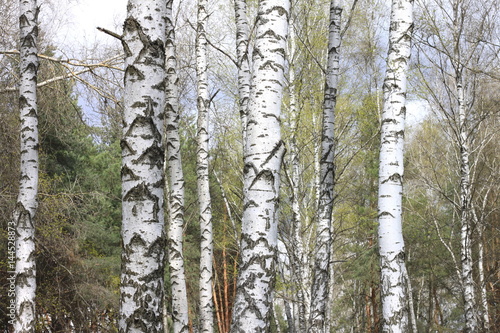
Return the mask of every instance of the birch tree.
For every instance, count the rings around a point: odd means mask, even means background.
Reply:
[[[146,1],[130,0],[127,7],[127,16],[125,20],[123,34],[121,38],[125,54],[125,82],[122,151],[122,254],[121,293],[119,323],[119,332],[163,332],[162,310],[164,269],[164,215],[163,166],[164,160],[163,139],[163,118],[165,67],[165,31],[166,9],[165,2],[161,0],[150,0]]]
[[[286,44],[290,3],[286,0],[260,0],[258,8],[255,47],[253,54],[253,70],[246,131],[247,135],[246,147],[244,151],[244,206],[240,249],[241,253],[237,283],[237,292],[233,307],[231,332],[265,332],[269,330],[272,308],[273,293],[276,273],[278,198],[280,186],[280,170],[285,148],[281,139],[280,122],[281,101],[283,92]]]
[[[16,263],[15,267],[16,279],[16,294],[15,298],[16,318],[14,326],[14,332],[35,332],[36,315],[35,310],[36,277],[35,254],[35,216],[38,204],[37,196],[38,192],[39,163],[38,150],[39,146],[38,127],[37,86],[37,74],[39,63],[37,52],[38,23],[37,18],[39,9],[36,0],[21,0],[19,21],[20,35],[20,63],[19,106],[21,125],[20,131],[21,153],[21,166],[19,182],[19,192],[12,220],[9,224],[9,230],[15,230],[17,235],[16,244]]]
[[[207,8],[208,0],[198,0],[196,47],[197,97],[198,116],[197,125],[197,187],[199,207],[199,219],[201,232],[200,269],[200,284],[199,288],[200,296],[200,302],[199,306],[200,316],[200,331],[209,333],[213,332],[213,301],[212,284],[213,268],[212,264],[213,260],[212,210],[209,183],[209,160],[208,156],[209,144],[209,137],[208,133],[209,121],[209,104],[207,50],[206,27],[208,20]]]
[[[173,327],[174,333],[187,332],[189,328],[188,305],[183,250],[184,206],[184,177],[180,150],[181,144],[179,134],[179,95],[177,67],[177,59],[175,39],[175,31],[172,12],[173,0],[167,0],[166,5],[167,10],[166,31],[166,101],[165,105],[166,125],[166,162],[168,185],[168,205],[169,209],[168,220],[168,253],[170,269],[170,278],[172,297],[172,307]]]
[[[385,80],[383,85],[384,103],[382,114],[381,139],[378,191],[378,231],[381,274],[381,295],[384,332],[405,332],[409,330],[405,276],[406,272],[404,243],[402,229],[403,159],[404,135],[405,126],[406,76],[410,55],[413,24],[413,0],[393,0],[392,4],[389,37],[389,47]]]
[[[328,45],[328,55],[325,81],[321,146],[319,194],[318,203],[316,240],[312,287],[309,332],[325,332],[325,323],[329,292],[332,231],[332,215],[334,196],[335,167],[334,163],[335,151],[335,141],[334,134],[335,116],[334,112],[337,96],[339,69],[339,51],[341,39],[340,34],[340,22],[342,10],[338,0],[332,0],[330,4],[330,15]]]
[[[251,77],[249,53],[249,44],[250,32],[247,15],[247,7],[246,0],[234,0],[236,28],[236,54],[237,58],[236,62],[238,70],[238,84],[239,106],[242,128],[242,132],[243,146],[246,147],[248,105],[250,96],[251,82]]]

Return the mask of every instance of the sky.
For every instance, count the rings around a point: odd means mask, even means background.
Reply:
[[[107,42],[111,37],[95,29],[99,26],[121,34],[121,26],[124,20],[126,11],[127,0],[56,0],[56,4],[57,12],[63,14],[66,21],[61,23],[56,32],[58,42],[61,46],[65,46],[79,48],[85,46],[93,47],[99,42]]]

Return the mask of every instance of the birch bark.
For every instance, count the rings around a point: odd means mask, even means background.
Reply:
[[[249,44],[250,32],[248,24],[246,0],[234,0],[235,10],[236,32],[236,47],[238,70],[238,83],[239,105],[239,110],[241,119],[243,147],[246,147],[247,132],[247,126],[248,104],[250,96],[251,82],[251,78],[249,52]]]
[[[196,49],[197,95],[198,118],[197,123],[197,143],[198,147],[197,154],[197,185],[199,208],[199,218],[201,235],[200,264],[200,283],[199,287],[200,301],[199,307],[200,315],[200,331],[209,333],[213,332],[213,301],[212,284],[213,268],[212,264],[213,260],[212,212],[209,185],[209,156],[208,152],[209,148],[209,137],[208,133],[209,123],[209,104],[207,51],[206,28],[208,19],[207,8],[208,0],[198,0],[198,13]]]
[[[20,131],[21,153],[21,165],[18,197],[12,220],[9,224],[9,231],[15,229],[17,234],[16,245],[16,263],[15,267],[16,279],[16,295],[15,299],[16,317],[14,325],[14,332],[35,332],[36,315],[35,308],[36,276],[35,253],[35,216],[38,204],[37,196],[38,192],[39,163],[38,152],[39,139],[38,134],[37,83],[37,74],[39,63],[37,53],[38,22],[37,24],[38,9],[36,0],[21,0],[20,7],[19,27],[20,31],[20,71],[19,106],[21,125]]]
[[[302,221],[300,211],[299,193],[300,177],[300,159],[297,142],[299,112],[297,108],[297,99],[295,70],[293,62],[295,57],[296,49],[296,38],[294,28],[293,21],[291,19],[289,29],[290,50],[288,58],[290,59],[289,71],[290,109],[290,125],[292,134],[289,145],[290,151],[292,198],[292,236],[293,243],[290,247],[292,251],[290,258],[294,288],[296,292],[295,296],[297,300],[294,306],[295,327],[301,332],[307,332],[307,323],[309,316],[310,299],[306,289],[309,285],[309,276],[307,273],[307,268],[308,264],[305,257],[303,240],[302,239]]]
[[[405,274],[405,251],[402,230],[403,161],[404,133],[405,128],[406,76],[410,56],[413,25],[413,0],[393,0],[392,5],[389,38],[389,47],[386,74],[383,87],[384,91],[384,104],[382,114],[378,204],[378,226],[379,248],[381,267],[381,292],[383,323],[383,332],[409,332],[409,328]]]
[[[119,327],[119,332],[163,332],[162,312],[164,268],[164,213],[163,168],[164,152],[162,143],[163,127],[164,84],[165,76],[164,66],[165,62],[165,2],[161,0],[129,0],[122,38],[122,42],[125,54],[125,83],[122,150],[122,271],[121,275]]]
[[[176,333],[189,331],[188,307],[184,264],[183,249],[184,207],[184,178],[180,151],[179,122],[179,107],[178,100],[179,96],[175,36],[172,11],[173,0],[167,0],[166,5],[167,10],[166,31],[166,92],[165,114],[166,118],[166,154],[167,174],[169,187],[167,196],[169,203],[168,251],[172,298],[172,308],[173,330]]]
[[[253,60],[252,90],[249,104],[247,126],[247,142],[244,159],[244,206],[240,249],[241,253],[237,283],[237,292],[233,307],[231,332],[267,332],[270,328],[273,294],[276,272],[278,200],[280,184],[280,169],[285,148],[281,139],[280,122],[281,101],[283,92],[286,42],[288,29],[288,20],[290,4],[288,0],[260,0],[256,25],[256,39]]]
[[[461,232],[461,254],[462,272],[461,270],[465,317],[465,332],[476,332],[478,326],[477,322],[475,296],[475,290],[473,276],[472,241],[471,217],[471,201],[470,166],[469,162],[470,148],[469,149],[468,127],[466,121],[466,110],[463,85],[460,66],[457,62],[457,77],[455,78],[457,86],[459,117],[459,136],[458,141],[460,153],[460,210]]]
[[[322,130],[320,168],[320,183],[318,202],[317,224],[315,251],[311,297],[311,306],[309,322],[309,332],[325,332],[325,323],[329,292],[332,231],[332,215],[334,195],[335,165],[334,166],[335,148],[334,128],[335,120],[335,107],[337,95],[339,70],[339,51],[341,42],[340,29],[340,23],[342,8],[338,0],[331,0],[330,5],[330,14],[327,67],[325,81]]]

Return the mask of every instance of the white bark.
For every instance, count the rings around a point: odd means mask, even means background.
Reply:
[[[289,67],[290,113],[291,120],[290,127],[292,134],[289,145],[290,151],[291,176],[292,196],[292,223],[291,227],[292,231],[292,244],[287,247],[291,249],[290,257],[292,274],[295,295],[297,301],[294,305],[294,313],[296,329],[300,332],[307,332],[307,321],[309,317],[309,306],[310,302],[306,289],[309,284],[308,275],[306,275],[306,268],[308,264],[305,257],[303,240],[302,239],[302,221],[300,211],[299,193],[300,177],[300,162],[297,144],[298,124],[299,112],[297,108],[297,94],[295,88],[295,69],[293,64],[293,60],[295,56],[295,49],[296,39],[292,20],[289,29],[290,50],[289,55],[290,63]]]
[[[342,10],[338,0],[332,0],[330,4],[330,17],[328,47],[328,55],[324,95],[322,131],[320,167],[320,184],[318,202],[316,241],[315,246],[315,262],[313,270],[313,277],[311,297],[311,306],[309,324],[309,332],[325,332],[326,326],[326,313],[328,306],[328,298],[329,294],[332,230],[332,215],[334,195],[335,165],[334,167],[335,147],[334,129],[335,117],[334,110],[337,96],[339,69],[339,50],[341,42],[340,29],[340,22]]]
[[[13,219],[9,224],[9,231],[16,229],[17,234],[16,245],[16,296],[15,300],[16,316],[14,327],[14,332],[35,332],[35,303],[36,281],[35,250],[35,231],[34,220],[38,204],[37,200],[39,169],[38,147],[39,143],[38,132],[37,85],[37,73],[39,64],[37,52],[38,22],[37,24],[38,9],[36,0],[20,1],[20,16],[19,20],[20,36],[20,71],[19,102],[21,126],[20,136],[21,146],[21,165],[19,185],[19,192],[15,209],[13,213]]]
[[[196,48],[197,96],[198,117],[197,126],[197,185],[199,208],[199,218],[201,235],[200,254],[200,283],[199,287],[200,301],[199,305],[200,317],[200,332],[212,333],[214,329],[213,316],[214,307],[213,303],[212,282],[213,269],[212,265],[213,259],[212,211],[211,206],[211,200],[209,186],[209,137],[208,133],[209,123],[209,105],[208,76],[206,27],[208,20],[207,8],[208,0],[198,0],[198,14]]]
[[[122,41],[125,54],[125,82],[122,151],[122,256],[121,293],[119,323],[119,332],[163,332],[162,314],[165,240],[164,235],[164,215],[163,166],[164,154],[162,142],[163,124],[164,87],[165,73],[164,69],[165,59],[164,45],[165,41],[165,2],[161,0],[140,1],[130,0],[127,7],[128,11],[124,26]]]
[[[477,328],[477,320],[475,298],[475,292],[473,276],[472,241],[471,218],[471,193],[469,155],[469,139],[467,134],[468,128],[466,122],[466,110],[461,73],[460,64],[456,64],[457,68],[457,78],[456,76],[459,116],[459,137],[460,161],[460,210],[461,232],[461,242],[462,284],[464,301],[465,321],[465,328],[466,332],[476,332]]]
[[[255,50],[253,54],[253,67],[252,86],[247,125],[247,142],[244,159],[244,206],[240,249],[241,255],[237,283],[237,292],[233,307],[231,332],[267,332],[270,327],[270,319],[276,271],[278,204],[280,182],[280,169],[285,148],[281,139],[280,122],[281,101],[283,92],[286,42],[288,27],[288,20],[290,4],[288,0],[260,0],[259,5],[256,32]]]
[[[184,206],[184,180],[180,150],[179,123],[179,108],[178,101],[179,95],[178,86],[177,63],[175,41],[175,33],[172,12],[172,6],[173,0],[167,0],[166,49],[166,101],[165,105],[166,125],[166,154],[167,174],[169,187],[168,198],[169,202],[168,253],[170,269],[170,277],[172,297],[172,309],[173,331],[177,333],[189,331],[189,326],[187,294],[184,265],[183,248]]]
[[[239,110],[241,119],[243,147],[246,147],[247,133],[246,135],[247,127],[248,105],[250,96],[251,78],[249,52],[248,48],[249,44],[250,33],[247,16],[247,9],[246,0],[234,0],[235,6],[236,36],[236,47],[238,70],[238,83],[239,105]]]
[[[392,5],[389,39],[389,47],[386,74],[384,82],[384,104],[382,114],[378,205],[378,222],[379,248],[381,264],[381,295],[384,332],[409,332],[409,327],[405,275],[405,254],[402,227],[403,159],[404,135],[405,125],[406,75],[410,56],[411,40],[413,25],[413,0],[393,0]]]

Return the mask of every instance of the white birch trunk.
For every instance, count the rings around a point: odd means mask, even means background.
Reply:
[[[207,8],[208,0],[198,0],[198,9],[196,49],[197,93],[198,120],[197,123],[197,143],[198,147],[197,154],[197,187],[199,207],[199,218],[201,235],[200,264],[200,282],[199,289],[200,301],[199,305],[200,325],[200,332],[212,333],[214,329],[213,314],[214,308],[213,303],[212,282],[213,268],[212,264],[213,260],[212,212],[209,185],[209,158],[208,154],[209,146],[209,137],[208,133],[209,123],[209,104],[208,77],[206,27],[208,19]]]
[[[478,326],[477,321],[473,274],[472,242],[471,217],[471,190],[470,179],[469,150],[469,139],[467,134],[466,111],[460,64],[456,64],[457,68],[457,77],[456,77],[459,114],[459,136],[460,162],[460,174],[461,178],[460,185],[460,210],[461,232],[461,255],[462,271],[461,271],[465,316],[465,332],[476,332]]]
[[[247,126],[248,104],[250,97],[251,75],[250,68],[249,49],[248,51],[250,34],[247,16],[247,9],[246,0],[234,0],[235,10],[236,32],[236,49],[238,69],[238,83],[239,105],[239,110],[241,119],[243,147],[246,147],[247,132]]]
[[[170,277],[172,297],[172,311],[173,329],[174,333],[189,332],[188,306],[183,251],[184,205],[184,180],[180,150],[179,123],[179,109],[178,100],[179,96],[175,39],[175,31],[173,21],[172,8],[173,0],[167,0],[166,43],[166,101],[165,105],[166,127],[166,155],[167,173],[169,188],[167,197],[169,201],[168,253],[170,269]]]
[[[37,74],[39,63],[37,53],[38,22],[37,24],[38,9],[36,0],[21,0],[20,5],[20,16],[19,20],[20,36],[20,72],[19,103],[21,126],[20,132],[21,152],[21,165],[19,185],[19,192],[15,209],[13,213],[13,219],[9,224],[9,232],[15,230],[17,234],[16,245],[16,263],[15,267],[16,279],[16,295],[15,299],[16,317],[14,325],[14,332],[35,332],[36,317],[35,308],[36,276],[35,253],[35,230],[34,221],[38,203],[37,197],[38,189],[39,166],[38,149],[39,142],[38,133],[37,84]]]
[[[404,166],[403,165],[403,152],[404,144],[406,88],[407,83],[406,76],[410,57],[413,22],[413,0],[393,0],[392,5],[389,38],[389,47],[386,74],[383,87],[384,91],[384,104],[382,114],[378,204],[378,226],[379,248],[381,267],[381,292],[383,327],[383,332],[406,332],[410,330],[408,317],[406,284],[405,277],[405,252],[402,231],[402,203]]]
[[[342,10],[338,0],[332,0],[330,4],[330,15],[327,68],[325,81],[321,146],[320,171],[320,182],[317,217],[315,251],[311,297],[311,306],[309,324],[309,332],[325,332],[325,324],[329,292],[332,231],[332,215],[334,195],[335,166],[334,168],[335,146],[334,129],[335,115],[334,111],[336,103],[339,71],[339,50],[341,42],[340,31],[340,22]]]
[[[305,305],[311,303],[305,298],[308,296],[305,290],[309,285],[309,281],[304,273],[307,263],[304,252],[304,246],[302,238],[302,223],[300,211],[299,195],[300,171],[300,162],[297,144],[298,122],[299,114],[297,108],[297,94],[295,88],[295,72],[293,61],[295,54],[295,47],[296,39],[292,20],[289,27],[290,50],[289,55],[290,62],[289,69],[290,110],[291,118],[290,125],[292,133],[291,139],[289,145],[290,149],[290,153],[292,196],[292,240],[293,244],[288,247],[292,249],[290,256],[294,289],[296,293],[294,296],[297,300],[294,309],[295,328],[300,332],[307,332],[307,321],[309,317],[309,308]]]
[[[122,151],[122,254],[121,293],[119,323],[119,332],[163,332],[162,314],[165,240],[164,235],[164,212],[163,167],[164,153],[162,141],[165,69],[164,71],[165,57],[164,47],[165,39],[165,2],[161,0],[151,0],[147,1],[129,0],[127,17],[124,24],[122,42],[125,54],[125,81]]]
[[[247,124],[247,143],[244,159],[244,206],[240,249],[241,253],[237,282],[237,292],[233,307],[231,332],[267,332],[270,327],[273,295],[276,273],[278,202],[280,183],[280,169],[285,148],[281,139],[280,122],[281,101],[283,92],[286,42],[288,27],[288,20],[290,4],[288,0],[261,0],[259,3],[258,16],[256,24],[256,41],[253,57],[253,66],[252,87]]]

